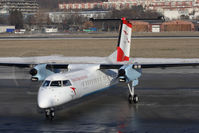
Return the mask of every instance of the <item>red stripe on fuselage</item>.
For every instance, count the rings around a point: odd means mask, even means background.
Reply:
[[[85,76],[87,75],[79,77],[76,77],[70,80],[74,81],[72,82],[83,80],[89,77]]]

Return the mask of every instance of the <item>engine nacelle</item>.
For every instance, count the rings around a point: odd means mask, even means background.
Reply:
[[[119,82],[128,82],[136,80],[141,76],[141,66],[136,64],[132,65],[125,65],[120,68],[118,72]]]
[[[34,81],[40,81],[45,80],[45,78],[55,73],[55,72],[52,71],[48,69],[46,69],[46,64],[39,64],[37,65],[28,72],[32,75],[31,80]]]

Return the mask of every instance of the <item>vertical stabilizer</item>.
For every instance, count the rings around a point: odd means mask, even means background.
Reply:
[[[132,28],[132,24],[124,18],[122,18],[121,23],[120,31],[118,41],[117,50],[112,53],[107,59],[108,59],[107,61],[112,63],[116,63],[120,62],[129,61],[130,56],[130,52],[131,38]]]
[[[120,31],[118,42],[117,51],[117,62],[129,61],[130,53],[131,38],[132,28],[132,24],[124,18],[122,18],[122,21]]]

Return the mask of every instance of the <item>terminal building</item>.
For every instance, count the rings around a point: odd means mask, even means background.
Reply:
[[[29,14],[33,14],[37,12],[39,8],[39,6],[37,2],[35,1],[37,0],[0,0],[0,14],[7,14],[10,12],[8,11],[14,10],[18,10],[22,12],[22,14],[26,15]]]
[[[104,16],[108,13],[110,12],[108,11],[81,11],[77,12],[49,12],[49,17],[53,23],[62,23],[65,19],[70,17],[70,16],[78,14],[80,16],[87,18],[104,18]]]

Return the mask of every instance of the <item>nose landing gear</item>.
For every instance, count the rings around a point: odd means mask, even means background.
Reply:
[[[129,84],[128,82],[129,94],[128,100],[130,104],[135,103],[135,104],[138,103],[139,99],[137,95],[135,94],[134,93],[134,86]]]
[[[134,95],[129,94],[128,100],[130,104],[135,103],[135,104],[138,103],[139,100],[137,95],[136,94]]]
[[[53,120],[55,116],[55,113],[54,108],[49,108],[51,109],[46,109],[45,112],[46,119],[51,120]]]

